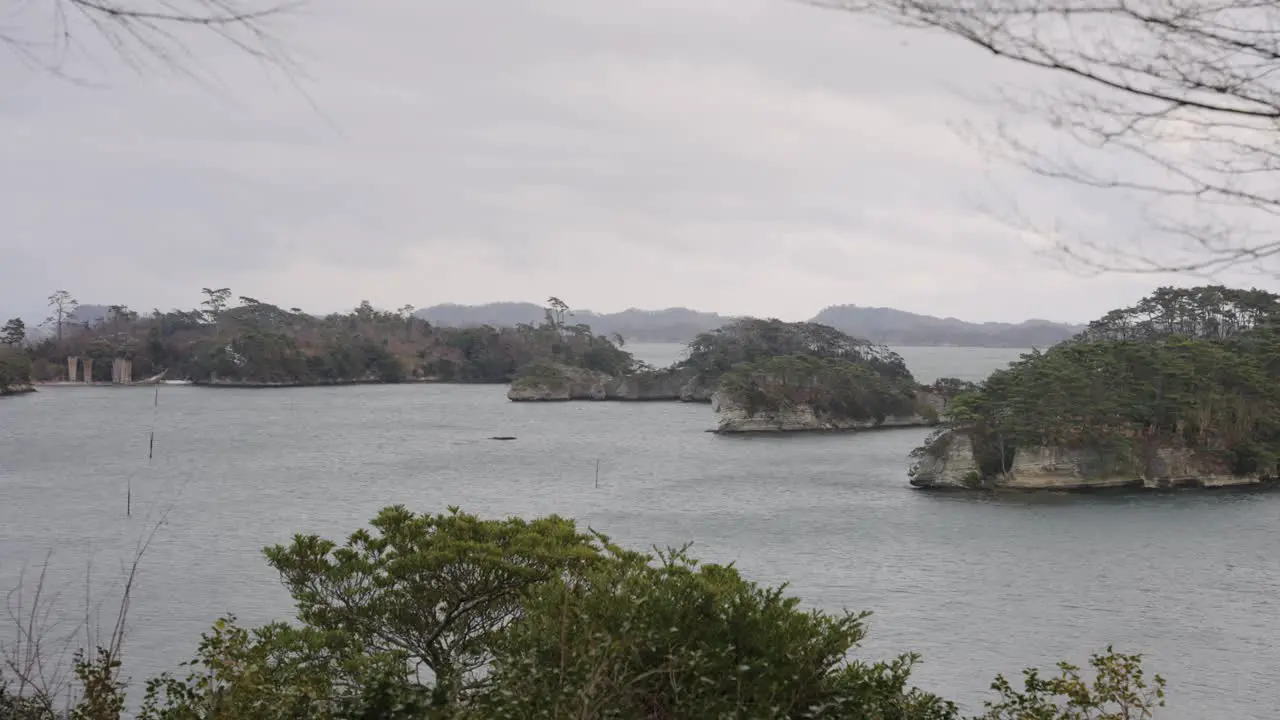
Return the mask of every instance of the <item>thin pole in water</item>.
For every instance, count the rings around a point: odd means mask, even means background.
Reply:
[[[595,488],[598,489],[599,487],[599,479],[600,461],[598,458],[596,463],[595,480]]]
[[[158,406],[159,384],[156,383],[153,402],[153,423],[149,435],[148,465],[149,467],[154,455],[154,442],[156,418],[158,411]],[[127,485],[127,498],[126,513],[127,517],[131,517],[131,488],[132,476],[130,476]]]

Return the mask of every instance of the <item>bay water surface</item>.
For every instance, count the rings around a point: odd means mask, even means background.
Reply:
[[[1067,658],[1080,664],[1107,646],[1147,655],[1147,666],[1169,679],[1169,709],[1158,718],[1268,720],[1280,716],[1280,563],[1274,532],[1280,527],[1280,495],[1254,492],[981,495],[927,493],[906,485],[907,454],[929,431],[913,428],[854,434],[748,438],[715,436],[709,406],[674,403],[509,403],[503,386],[404,385],[262,390],[161,387],[157,408],[153,388],[59,387],[0,401],[0,589],[27,584],[47,556],[60,608],[69,618],[84,613],[85,575],[108,620],[121,573],[139,539],[164,520],[142,562],[131,613],[127,671],[137,681],[191,657],[201,631],[226,612],[249,624],[292,617],[290,600],[260,551],[301,531],[341,539],[390,503],[432,513],[454,504],[484,516],[562,514],[636,549],[692,543],[696,557],[737,564],[751,579],[785,583],[811,607],[875,611],[860,656],[874,660],[912,649],[924,655],[916,683],[979,711],[992,676]],[[898,348],[919,380],[948,375],[977,380],[1017,356],[1018,351],[957,348]],[[678,358],[680,346],[638,344],[629,348],[659,366]],[[154,458],[148,462],[148,435],[155,428]],[[132,492],[133,516],[125,517],[126,492]]]

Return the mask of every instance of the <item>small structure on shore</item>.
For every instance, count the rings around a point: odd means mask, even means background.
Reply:
[[[69,356],[67,360],[68,382],[93,383],[93,358],[89,357]],[[124,357],[117,357],[112,360],[111,384],[133,384],[132,360]]]

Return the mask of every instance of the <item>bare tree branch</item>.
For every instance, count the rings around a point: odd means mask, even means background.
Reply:
[[[1214,273],[1234,267],[1280,273],[1280,84],[1280,5],[1262,0],[798,0],[809,5],[875,16],[904,26],[937,30],[1059,80],[1036,89],[1001,93],[1000,103],[1013,114],[970,136],[992,154],[1048,178],[1123,195],[1147,216],[1144,230],[1138,238],[1054,238],[1059,253],[1076,264],[1096,271]]]
[[[84,49],[89,35],[102,42],[131,68],[140,71],[152,63],[183,74],[194,75],[198,63],[188,44],[196,32],[218,38],[243,53],[266,64],[290,69],[290,60],[270,28],[271,20],[299,7],[306,0],[16,0],[8,10],[0,11],[0,46],[6,46],[32,66],[75,81],[65,70],[71,52]]]
[[[60,593],[50,593],[48,573],[52,551],[46,554],[32,588],[27,585],[25,569],[19,574],[17,586],[8,592],[6,601],[7,621],[13,628],[14,638],[6,641],[0,635],[0,692],[43,711],[38,717],[67,717],[85,688],[75,686],[70,659],[77,644],[80,658],[91,658],[97,649],[97,666],[112,686],[117,686],[128,627],[128,617],[142,561],[167,519],[170,508],[166,508],[136,544],[131,558],[121,564],[121,581],[115,615],[107,636],[100,635],[103,629],[94,618],[100,605],[93,600],[91,558],[86,568],[83,618],[73,622],[58,609]]]

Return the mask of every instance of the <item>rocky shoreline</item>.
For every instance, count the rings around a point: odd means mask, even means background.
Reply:
[[[0,387],[0,396],[13,396],[32,393],[36,392],[36,389],[32,383],[18,383],[20,384],[8,385]]]
[[[231,389],[272,389],[343,386],[382,384],[400,384],[398,383],[387,383],[379,379],[356,379],[332,381],[302,382],[277,382],[210,379],[212,380],[191,381],[190,385],[197,387]]]
[[[1150,442],[1122,457],[1109,456],[1096,449],[1045,446],[1016,450],[1003,472],[983,472],[976,457],[970,436],[965,432],[946,431],[932,441],[929,451],[910,472],[910,484],[916,488],[936,490],[1044,490],[1077,491],[1123,489],[1164,490],[1257,487],[1280,484],[1280,478],[1262,473],[1234,474],[1221,461],[1189,449]]]
[[[714,393],[711,402],[718,422],[714,432],[725,434],[814,432],[846,432],[884,429],[934,427],[941,422],[938,411],[941,401],[930,396],[921,397],[921,402],[935,408],[935,412],[864,419],[830,416],[817,412],[813,406],[801,404],[777,410],[762,410],[751,413],[742,405],[722,393]]]

